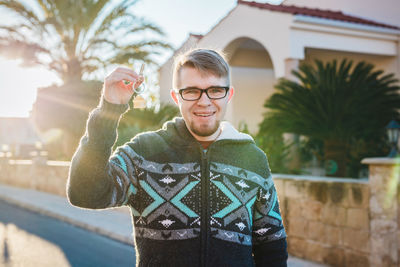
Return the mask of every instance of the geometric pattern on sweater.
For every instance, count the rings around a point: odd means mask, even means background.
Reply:
[[[254,223],[254,225],[249,225],[252,231],[253,244],[280,239],[286,236],[279,210],[279,204],[277,194],[271,176],[266,179],[253,172],[246,170],[237,167],[219,163],[213,163],[210,170],[214,175],[221,174],[224,178],[224,184],[228,186],[231,192],[233,192],[239,199],[239,193],[241,197],[241,201],[249,203],[246,205],[249,216],[249,221]],[[246,225],[244,218],[245,213],[241,212],[241,216],[243,224]],[[234,222],[236,226],[244,227],[238,220]],[[226,226],[228,222],[226,217]],[[251,210],[253,207],[253,213]],[[240,216],[234,216],[237,218]],[[233,229],[228,226],[228,228]]]
[[[117,201],[130,206],[135,227],[135,236],[159,240],[167,240],[186,239],[198,237],[200,232],[201,196],[201,172],[199,163],[169,163],[165,164],[149,161],[140,156],[128,145],[111,158],[118,173],[118,179],[124,180],[116,183],[116,192],[129,182],[128,190],[123,193],[117,192],[113,194],[124,198]],[[220,163],[211,162],[209,177],[210,181],[209,194],[210,219],[211,236],[218,239],[250,246],[254,241],[258,242],[269,241],[282,238],[285,233],[279,213],[279,205],[271,176],[266,179],[253,172],[233,166]]]
[[[213,174],[212,179],[222,179],[224,185],[236,198],[241,200],[241,207],[224,218],[224,223],[220,229],[216,228],[219,232],[215,237],[230,241],[228,239],[241,241],[247,237],[240,234],[245,234],[252,235],[253,243],[276,240],[282,238],[285,233],[283,227],[279,209],[279,205],[275,188],[273,184],[272,177],[264,178],[253,172],[229,165],[218,163],[212,163],[210,170]],[[226,229],[231,230],[231,233],[225,233]],[[251,229],[251,231],[246,231],[246,229]]]
[[[262,189],[259,194],[257,204],[255,207],[255,215],[253,235],[253,243],[256,244],[261,243],[267,241],[271,241],[275,240],[280,239],[286,236],[282,223],[282,219],[280,215],[279,206],[276,189],[272,188],[268,190]]]

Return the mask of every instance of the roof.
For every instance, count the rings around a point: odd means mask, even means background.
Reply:
[[[34,144],[39,141],[41,141],[32,123],[29,118],[0,118],[0,144]]]
[[[189,33],[189,35],[187,39],[182,43],[180,47],[174,50],[172,55],[158,68],[158,73],[162,67],[170,60],[174,58],[180,50],[184,48],[186,44],[191,43],[189,42],[194,41],[196,42],[200,40],[200,39],[204,37],[204,35],[198,34]]]
[[[198,39],[200,39],[204,37],[204,35],[198,34],[189,33],[191,34],[189,35]]]
[[[238,0],[238,4],[248,5],[249,6],[267,10],[288,13],[295,15],[301,15],[310,16],[341,21],[349,22],[380,27],[392,29],[400,29],[400,27],[395,26],[381,23],[354,16],[344,14],[340,11],[336,11],[316,9],[313,8],[299,7],[291,5],[274,5],[265,3],[261,3]]]

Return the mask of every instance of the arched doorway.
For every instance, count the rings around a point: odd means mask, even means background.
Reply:
[[[258,129],[258,125],[262,120],[263,114],[266,110],[263,106],[265,101],[273,92],[276,81],[273,64],[270,55],[263,45],[255,40],[247,37],[243,37],[234,40],[227,45],[224,50],[227,56],[232,72],[232,84],[235,89],[235,94],[227,111],[226,119],[232,122],[237,127],[242,128],[245,123],[248,127],[248,130],[253,134],[257,133]]]

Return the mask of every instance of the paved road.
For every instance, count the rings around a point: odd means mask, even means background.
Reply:
[[[31,267],[42,266],[61,266],[77,266],[81,267],[88,266],[114,266],[122,267],[135,265],[135,252],[133,247],[98,235],[57,220],[22,209],[4,202],[0,200],[0,266],[12,267],[17,266]]]

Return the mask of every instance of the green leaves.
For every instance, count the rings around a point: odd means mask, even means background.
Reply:
[[[260,132],[265,133],[273,131],[283,133],[291,133],[330,143],[344,144],[344,147],[364,139],[366,144],[370,140],[381,139],[385,126],[390,120],[399,116],[400,98],[398,82],[392,74],[385,74],[380,70],[375,70],[373,65],[365,62],[354,63],[345,59],[338,63],[336,60],[324,63],[316,59],[315,65],[305,64],[300,65],[299,70],[291,72],[299,81],[293,81],[285,79],[280,79],[275,87],[276,91],[265,103],[264,107],[268,109],[260,126]]]
[[[382,71],[374,71],[372,65],[364,62],[357,63],[354,67],[351,61],[344,60],[339,64],[335,61],[324,64],[317,60],[314,66],[304,64],[299,67],[299,71],[292,72],[300,81],[295,82],[282,78],[275,87],[277,91],[264,105],[270,110],[263,123],[269,127],[277,127],[282,131],[320,138],[335,138],[345,141],[352,137],[362,135],[367,131],[372,134],[377,128],[382,128],[391,118],[397,114],[396,109],[400,107],[400,97],[396,92],[399,88],[392,74],[382,76]]]
[[[4,8],[13,13],[18,17],[15,25],[0,26],[0,53],[11,55],[15,58],[22,58],[27,63],[41,65],[57,73],[66,82],[77,80],[111,64],[124,64],[133,59],[155,64],[151,56],[171,47],[162,40],[163,34],[162,29],[132,14],[131,8],[138,1],[134,0],[121,0],[117,1],[105,0],[48,0],[18,1],[0,0],[0,7]],[[152,33],[145,36],[155,36],[150,38],[143,38],[143,32]],[[94,62],[93,58],[101,59]]]

